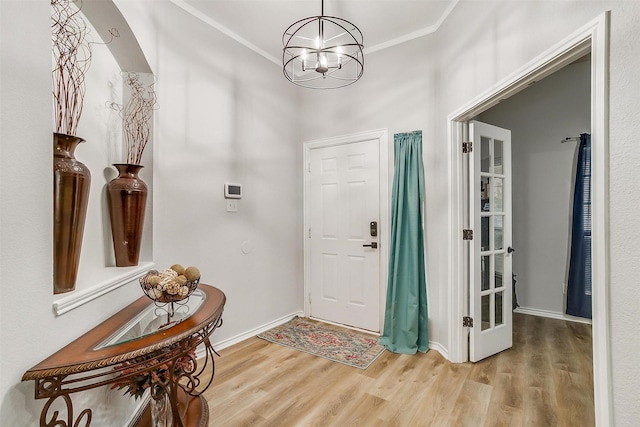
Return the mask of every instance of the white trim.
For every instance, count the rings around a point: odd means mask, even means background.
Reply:
[[[287,315],[235,336],[218,342],[213,342],[212,345],[216,350],[216,351],[225,349],[283,324],[289,321],[295,317],[306,317],[302,311],[298,311]],[[433,341],[429,341],[429,349],[437,351],[446,359],[448,359],[448,353],[445,347],[438,342]],[[354,330],[372,335],[378,336],[381,334],[370,331],[351,327],[336,323],[325,321],[327,320],[313,319],[322,322]],[[201,359],[205,356],[205,352],[203,346],[196,351],[196,358]]]
[[[449,360],[454,363],[466,362],[468,357],[467,332],[462,325],[462,318],[469,314],[468,299],[468,282],[464,282],[466,266],[464,252],[469,250],[462,240],[462,230],[467,227],[465,221],[463,193],[462,189],[464,184],[461,173],[461,167],[463,159],[462,146],[456,142],[464,141],[464,124],[459,121],[454,121],[450,115],[447,120],[450,124],[447,129],[447,139],[450,145],[449,156],[449,170],[450,184],[448,198],[450,210],[449,224],[450,234],[450,262],[448,290],[449,312],[448,327],[449,349]]]
[[[460,0],[452,0],[448,6],[435,24],[410,33],[404,35],[378,44],[364,49],[364,54],[369,54],[378,51],[404,43],[436,32],[453,10]]]
[[[309,200],[310,186],[308,168],[310,160],[310,153],[312,149],[348,144],[366,140],[377,139],[379,143],[379,177],[380,231],[379,235],[380,241],[379,251],[380,255],[380,286],[379,305],[380,309],[379,322],[379,331],[383,330],[388,271],[388,255],[390,219],[389,214],[389,152],[388,129],[379,129],[335,137],[303,142],[303,179],[304,183],[303,192],[303,200],[304,222],[303,227],[304,277],[303,297],[304,301],[304,312],[307,317],[310,313],[309,296],[310,288],[310,261],[308,231],[310,224]]]
[[[608,192],[609,184],[608,176],[609,138],[609,34],[610,12],[605,12],[592,24],[591,33],[592,72],[591,105],[592,176],[592,255],[593,259],[592,284],[593,299],[592,316],[593,357],[594,369],[594,396],[596,424],[602,426],[615,425],[614,420],[612,394],[609,322],[609,256],[608,252],[609,244]]]
[[[210,26],[263,57],[269,61],[280,67],[282,66],[282,61],[249,41],[194,7],[190,5],[183,0],[170,0],[170,2]],[[373,46],[369,47],[364,50],[365,54],[371,53],[401,44],[436,32],[458,3],[460,0],[452,0],[435,24]]]
[[[171,0],[169,1],[201,21],[214,28],[232,39],[248,48],[281,68],[282,65],[282,61],[263,50],[231,30],[182,0]]]
[[[136,423],[140,420],[146,408],[150,401],[150,392],[146,391],[143,395],[139,402],[137,403],[136,407],[130,416],[125,424],[128,427],[136,427],[137,425]]]
[[[462,123],[525,88],[530,83],[551,74],[586,53],[591,52],[592,74],[591,106],[592,164],[593,181],[592,200],[593,235],[592,239],[593,267],[593,330],[594,393],[596,424],[602,426],[614,425],[612,400],[609,328],[609,300],[607,286],[609,280],[608,237],[608,135],[609,120],[608,113],[608,60],[610,12],[607,11],[546,52],[531,61],[527,66],[508,77],[448,116],[449,163],[450,171],[449,204],[451,210],[449,221],[450,230],[449,301],[449,317],[450,361],[459,362],[466,360],[467,344],[466,332],[461,323],[464,307],[462,299],[465,285],[461,276],[464,266],[463,252],[465,247],[461,238],[463,223],[461,213],[463,206],[463,194],[460,179],[462,160],[460,145],[462,141]]]
[[[217,351],[219,351],[239,343],[287,322],[296,316],[300,317],[304,317],[304,314],[301,310],[281,317],[277,319],[232,337],[226,339],[221,341],[212,341],[212,347]],[[129,427],[132,427],[134,422],[138,421],[149,401],[149,393],[145,393],[125,425]],[[196,359],[199,360],[203,359],[206,355],[206,350],[204,346],[199,346],[196,351]]]
[[[437,351],[443,357],[448,360],[449,360],[449,355],[446,349],[443,345],[438,342],[433,341],[429,341],[429,350]]]
[[[515,314],[516,313],[541,317],[575,322],[579,323],[592,324],[591,319],[587,319],[569,315],[563,313],[533,308],[523,307],[519,307],[514,310]]]
[[[152,262],[146,262],[134,267],[113,267],[121,270],[125,270],[125,272],[93,287],[75,292],[58,299],[53,302],[53,311],[57,317],[85,304],[126,284],[141,277],[156,264]]]
[[[315,320],[321,322],[333,325],[352,330],[367,334],[372,335],[379,337],[381,336],[381,332],[374,332],[367,330],[346,325],[321,319],[316,319],[310,316],[310,318]],[[439,353],[446,359],[448,359],[448,353],[446,349],[443,345],[438,342],[433,341],[429,341],[429,350],[433,350]]]
[[[212,342],[212,346],[217,350],[222,350],[245,340],[253,337],[261,333],[285,323],[289,321],[296,316],[300,317],[304,317],[304,313],[301,311],[297,311],[279,318],[237,335],[221,341],[216,341]],[[200,348],[197,352],[196,355],[198,359],[205,357],[204,348]]]

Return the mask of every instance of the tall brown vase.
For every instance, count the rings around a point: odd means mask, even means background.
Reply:
[[[137,175],[143,166],[131,164],[113,164],[120,175],[107,184],[107,192],[111,222],[112,235],[116,262],[116,266],[121,267],[138,265],[142,238],[145,212],[148,189],[146,185]]]
[[[75,136],[53,133],[54,149],[54,159],[53,163],[54,175],[54,294],[58,294],[73,291],[75,287],[80,256],[90,188],[91,177],[89,169],[74,157],[74,152],[78,144],[85,140]]]

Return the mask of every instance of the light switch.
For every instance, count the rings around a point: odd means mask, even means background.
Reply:
[[[228,199],[226,200],[227,204],[227,212],[237,212],[238,210],[238,200],[236,199]]]

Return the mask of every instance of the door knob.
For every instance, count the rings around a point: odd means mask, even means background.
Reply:
[[[511,247],[508,247],[507,252],[509,253],[511,253],[515,252],[515,249]]]
[[[377,242],[371,242],[371,244],[366,244],[362,246],[365,247],[370,247],[374,249],[378,248],[378,246]]]

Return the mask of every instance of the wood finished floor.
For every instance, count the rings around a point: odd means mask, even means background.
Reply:
[[[587,325],[514,313],[514,347],[479,363],[451,364],[435,351],[416,355],[399,355],[386,351],[366,370],[354,368],[297,351],[254,337],[221,351],[221,357],[216,359],[214,383],[205,394],[210,408],[210,426],[570,426],[594,426],[591,326]]]

